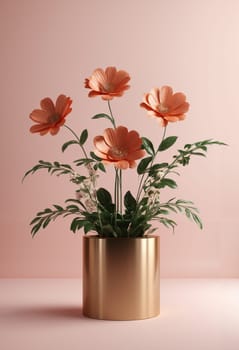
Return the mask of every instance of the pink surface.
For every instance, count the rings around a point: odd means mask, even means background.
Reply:
[[[76,130],[89,129],[91,139],[109,124],[90,120],[94,114],[107,111],[107,105],[100,99],[88,99],[83,83],[96,67],[116,66],[129,72],[131,76],[131,89],[121,98],[112,102],[116,117],[131,129],[135,128],[156,142],[162,135],[162,130],[154,120],[148,119],[144,110],[139,107],[143,94],[155,86],[170,85],[177,91],[185,91],[191,106],[185,121],[170,125],[167,135],[179,135],[177,148],[185,143],[213,137],[228,143],[228,148],[214,148],[209,151],[208,159],[195,159],[189,168],[183,169],[177,192],[167,192],[170,197],[176,196],[193,200],[200,209],[205,228],[202,232],[193,224],[178,216],[179,225],[175,235],[163,228],[158,229],[161,236],[161,275],[173,277],[239,277],[238,189],[238,64],[239,2],[235,0],[222,1],[218,0],[202,1],[181,0],[115,1],[37,0],[0,0],[1,86],[1,184],[0,277],[79,277],[81,273],[81,233],[74,236],[69,230],[69,221],[58,221],[32,241],[28,224],[36,212],[54,203],[63,204],[65,199],[73,196],[74,187],[62,179],[48,176],[44,173],[28,179],[21,185],[22,174],[40,159],[70,161],[78,157],[77,149],[73,148],[62,155],[60,149],[61,144],[70,138],[66,130],[62,130],[56,137],[32,135],[28,132],[31,123],[27,116],[44,96],[56,98],[60,92],[72,97],[74,110],[67,123]],[[129,188],[135,188],[135,177],[129,169],[125,182]],[[104,181],[108,185],[112,178],[108,177]]]
[[[214,279],[210,280],[202,279],[193,279],[179,280],[161,279],[161,313],[159,317],[141,321],[103,321],[86,318],[82,316],[81,307],[81,280],[48,279],[8,280],[1,279],[0,284],[1,297],[0,302],[0,348],[6,350],[40,350],[44,349],[71,350],[79,349],[90,350],[97,348],[101,350],[119,350],[123,349],[138,350],[146,349],[153,350],[159,349],[170,350],[180,349],[187,350],[239,350],[239,335],[238,331],[239,317],[239,279]]]

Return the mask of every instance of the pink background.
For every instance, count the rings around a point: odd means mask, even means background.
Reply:
[[[238,0],[178,0],[117,1],[51,0],[0,0],[1,84],[1,188],[0,277],[79,277],[81,273],[81,233],[74,235],[69,231],[70,219],[57,221],[32,239],[30,235],[29,223],[37,211],[53,204],[64,204],[65,199],[74,196],[74,186],[63,178],[49,177],[45,172],[28,178],[22,185],[21,180],[24,173],[41,159],[69,162],[80,157],[78,149],[73,147],[61,155],[60,146],[71,137],[65,128],[55,137],[32,135],[28,131],[31,124],[28,115],[33,109],[38,107],[40,99],[46,96],[55,98],[62,92],[72,97],[74,110],[68,118],[68,125],[78,132],[87,127],[90,132],[90,140],[108,126],[107,122],[94,121],[90,119],[94,114],[107,111],[107,105],[100,98],[88,99],[83,83],[95,68],[113,65],[128,72],[131,76],[131,89],[121,98],[113,101],[112,106],[118,122],[138,130],[140,134],[149,137],[158,144],[163,132],[155,121],[146,117],[146,112],[139,107],[143,94],[153,87],[167,84],[173,86],[175,90],[185,92],[191,105],[186,121],[169,125],[168,135],[178,135],[179,139],[175,149],[187,143],[209,138],[225,141],[230,147],[211,147],[207,159],[194,159],[189,167],[183,168],[178,179],[179,190],[165,193],[169,199],[173,196],[193,200],[199,208],[205,226],[203,232],[182,216],[177,216],[178,225],[175,235],[161,226],[158,231],[161,237],[161,277],[239,277],[238,190],[238,131],[239,25],[238,17],[239,5]],[[123,174],[127,188],[134,190],[136,178],[132,169]],[[101,180],[106,186],[113,178],[109,176]],[[164,157],[170,156],[171,152],[165,152]]]

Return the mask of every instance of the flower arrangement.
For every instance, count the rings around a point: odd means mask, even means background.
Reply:
[[[162,202],[160,196],[161,190],[167,187],[174,190],[177,186],[177,182],[170,176],[178,175],[177,171],[179,167],[188,165],[192,156],[205,156],[209,145],[226,145],[222,142],[209,139],[185,145],[183,149],[179,149],[169,162],[159,162],[160,154],[174,145],[177,140],[176,136],[166,136],[168,123],[184,120],[189,109],[189,105],[184,94],[180,92],[174,93],[172,88],[168,86],[153,89],[144,95],[140,106],[146,110],[148,114],[160,122],[163,129],[163,137],[156,147],[148,138],[140,136],[138,132],[117,124],[112,112],[111,100],[122,96],[129,87],[128,83],[130,79],[129,74],[122,70],[118,70],[114,67],[108,67],[104,70],[99,68],[95,70],[91,76],[85,80],[85,88],[90,89],[89,97],[99,96],[108,104],[109,114],[102,113],[95,115],[91,119],[107,119],[112,125],[101,134],[93,138],[94,150],[88,154],[85,147],[88,137],[88,130],[84,129],[78,136],[65,122],[72,109],[72,99],[63,95],[58,96],[55,105],[49,97],[45,98],[40,102],[41,109],[34,109],[30,115],[31,120],[36,123],[29,129],[32,133],[57,135],[61,127],[66,127],[75,138],[63,144],[62,152],[72,145],[79,145],[83,157],[74,161],[74,166],[57,162],[50,162],[41,160],[26,173],[24,177],[43,169],[47,170],[50,174],[65,175],[76,185],[76,196],[66,200],[66,206],[55,205],[40,212],[36,216],[31,222],[32,228],[31,232],[33,237],[42,228],[46,228],[49,223],[59,217],[74,216],[70,228],[74,233],[84,227],[84,233],[91,231],[97,232],[100,237],[140,237],[154,232],[153,221],[157,221],[169,228],[174,229],[177,223],[170,218],[170,213],[184,213],[202,229],[202,223],[197,209],[191,201],[173,198]],[[122,189],[123,173],[129,168],[136,168],[138,179],[138,189],[135,195],[128,190],[124,195]],[[106,171],[109,165],[114,166],[114,191],[113,196],[106,188],[97,188],[97,178]]]

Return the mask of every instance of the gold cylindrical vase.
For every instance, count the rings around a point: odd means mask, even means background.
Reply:
[[[147,236],[140,238],[102,238],[98,236],[83,236],[83,314],[88,317],[92,318],[110,320],[131,320],[144,319],[158,316],[160,311],[160,293],[159,289],[160,275],[159,271],[160,247],[160,240],[159,236]]]

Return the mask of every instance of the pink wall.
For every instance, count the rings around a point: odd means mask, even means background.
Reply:
[[[31,123],[28,116],[32,109],[37,107],[41,98],[48,96],[55,98],[60,92],[72,96],[74,110],[67,123],[76,130],[90,128],[90,138],[109,124],[89,120],[94,114],[107,111],[107,107],[101,99],[88,99],[83,84],[84,78],[90,75],[94,68],[114,65],[129,72],[131,76],[131,89],[120,99],[113,101],[114,112],[122,123],[138,130],[156,142],[162,136],[162,130],[155,121],[147,118],[145,111],[139,108],[143,93],[155,86],[169,84],[179,91],[185,91],[191,106],[186,121],[170,125],[167,135],[179,135],[178,147],[185,143],[213,137],[228,143],[231,147],[210,149],[207,159],[195,159],[189,168],[183,169],[176,196],[193,200],[200,209],[205,227],[202,231],[182,217],[178,217],[179,224],[175,235],[161,227],[161,276],[166,277],[239,277],[238,186],[238,144],[239,110],[238,106],[239,40],[239,2],[235,0],[178,0],[117,1],[53,0],[0,0],[1,84],[1,188],[0,277],[79,277],[81,273],[81,233],[74,235],[69,231],[69,221],[59,221],[43,231],[33,240],[30,235],[29,222],[36,212],[54,203],[62,204],[66,198],[73,196],[74,187],[63,179],[48,176],[44,173],[29,178],[21,185],[22,174],[40,159],[70,161],[80,156],[74,147],[62,156],[59,146],[69,138],[66,130],[62,130],[57,137],[32,135],[28,132]],[[135,178],[130,170],[125,175],[130,187],[134,188]]]

